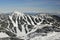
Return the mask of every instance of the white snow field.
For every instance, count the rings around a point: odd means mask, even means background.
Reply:
[[[60,32],[51,32],[47,34],[47,36],[42,37],[44,36],[37,36],[33,38],[29,39],[32,40],[60,40]]]

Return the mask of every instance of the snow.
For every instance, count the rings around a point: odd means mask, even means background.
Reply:
[[[51,32],[46,35],[48,36],[37,36],[33,38],[29,39],[32,40],[60,40],[60,32]]]
[[[16,17],[16,22],[13,21],[12,16],[9,16],[10,20],[11,20],[14,27],[16,27],[17,32],[16,36],[17,35],[16,37],[20,37],[18,36],[22,37],[25,36],[25,32],[24,25],[22,25],[22,32],[19,30],[18,25],[17,19]]]
[[[6,33],[1,32],[0,34],[0,38],[9,37]]]
[[[26,36],[27,38],[27,35],[34,32],[38,29],[42,29],[43,27],[47,27],[47,26],[51,27],[53,23],[47,24],[40,24],[42,23],[44,19],[42,17],[41,20],[43,20],[38,23],[36,21],[37,25],[35,25],[33,21],[31,19],[29,15],[27,15],[29,18],[32,24],[33,26],[34,24],[34,26],[30,32],[29,31],[27,32],[29,33],[24,33],[26,32],[24,26],[25,25],[21,25],[22,29],[22,31],[19,30],[18,25],[17,17],[16,16],[16,21],[14,22],[13,18],[12,20],[13,15],[19,16],[19,18],[20,18],[21,15],[23,19],[24,14],[20,12],[16,11],[14,11],[12,15],[9,15],[9,19],[10,19],[14,27],[16,27],[17,33],[16,34],[17,36],[16,37],[24,39],[27,39]],[[29,39],[32,40],[52,40],[59,39],[60,35],[60,32],[50,32],[46,34],[48,35],[46,36],[37,36],[33,38]],[[1,31],[0,35],[0,38],[6,37],[10,37],[5,33],[2,33]],[[24,19],[27,23],[29,26],[30,24],[28,21],[26,16],[25,15],[26,19]],[[42,16],[46,16],[46,14],[39,14]],[[51,18],[49,16],[46,18]],[[27,27],[26,28],[28,31],[29,30]],[[38,18],[37,16],[36,18]],[[12,33],[14,33],[13,31]],[[35,19],[35,16],[34,17]],[[34,21],[35,21],[35,20],[34,19]],[[14,29],[13,28],[13,30],[14,30]],[[20,20],[20,19],[19,19],[19,20]]]
[[[32,21],[30,16],[28,15],[27,15],[32,23],[32,25],[35,25],[33,21]]]
[[[22,16],[25,15],[21,12],[15,11],[12,13],[15,14],[18,16]]]

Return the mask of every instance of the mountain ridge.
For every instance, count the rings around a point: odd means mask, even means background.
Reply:
[[[25,39],[25,38],[27,34],[30,35],[34,34],[35,33],[48,33],[52,31],[56,32],[60,32],[59,30],[60,30],[59,26],[60,28],[60,17],[59,17],[55,15],[46,14],[42,14],[30,15],[19,12],[13,12],[10,14],[0,14],[0,28],[4,28],[2,29],[0,29],[0,32],[2,30],[6,30],[3,32],[7,33],[10,37],[14,37],[17,36],[15,37],[21,36],[19,37]],[[51,25],[53,26],[48,26]],[[20,35],[18,34],[21,33]],[[29,28],[26,28],[27,27]],[[25,30],[24,31],[24,29],[25,29]],[[36,30],[35,31],[35,29],[36,29]],[[31,32],[32,32],[32,33],[31,34]],[[29,36],[28,35],[28,37],[29,37]]]

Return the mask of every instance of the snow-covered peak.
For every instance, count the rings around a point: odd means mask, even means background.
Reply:
[[[14,11],[12,15],[23,16],[24,14],[22,12]]]

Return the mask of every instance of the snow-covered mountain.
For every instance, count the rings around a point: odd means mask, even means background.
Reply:
[[[0,36],[2,39],[3,37],[11,37],[12,38],[24,39],[24,40],[39,40],[39,39],[44,40],[45,39],[45,40],[49,40],[48,38],[51,38],[52,37],[53,38],[53,40],[55,40],[54,38],[55,38],[55,35],[58,35],[58,33],[60,33],[60,17],[56,16],[56,15],[50,15],[50,14],[36,14],[36,15],[29,15],[29,14],[25,14],[20,12],[13,12],[11,14],[0,14],[0,35],[2,34],[6,36]],[[60,36],[58,36],[58,39]],[[52,36],[54,36],[54,37],[52,37]],[[56,34],[53,33],[56,33]],[[43,38],[45,38],[43,39]],[[52,35],[51,34],[52,34]],[[54,35],[53,35],[54,34]],[[60,35],[60,34],[59,34]],[[8,36],[7,35],[8,35]],[[51,35],[51,36],[50,35]],[[36,38],[37,37],[37,38]]]

